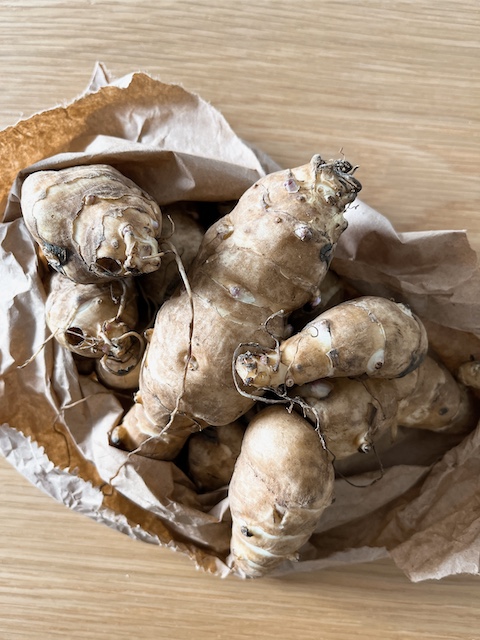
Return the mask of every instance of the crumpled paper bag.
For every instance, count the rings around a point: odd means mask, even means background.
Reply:
[[[39,113],[0,132],[0,199],[1,361],[0,452],[31,482],[67,506],[139,540],[169,547],[188,555],[197,567],[224,577],[231,573],[228,563],[230,524],[227,487],[202,495],[177,465],[127,454],[109,446],[107,436],[124,411],[117,397],[97,382],[78,374],[71,355],[51,339],[45,323],[45,295],[34,243],[24,225],[19,200],[22,182],[31,171],[103,162],[115,166],[164,205],[180,200],[207,202],[235,201],[257,178],[279,167],[268,157],[239,139],[219,112],[201,98],[176,85],[162,83],[144,73],[133,73],[116,80],[110,79],[102,64],[97,66],[88,89],[72,103]],[[388,556],[414,581],[460,573],[479,573],[480,547],[480,433],[478,429],[464,437],[411,430],[382,452],[383,477],[379,479],[379,460],[372,455],[353,460],[336,480],[335,501],[326,511],[314,535],[301,550],[299,562],[286,561],[274,575],[292,571],[310,571],[333,565],[368,561]],[[432,345],[452,370],[471,357],[480,358],[479,273],[476,256],[463,232],[397,233],[389,222],[358,199],[346,214],[350,223],[339,244],[332,266],[358,293],[384,295],[409,304],[427,325]]]

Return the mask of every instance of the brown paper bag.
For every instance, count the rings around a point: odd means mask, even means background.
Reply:
[[[199,495],[190,479],[172,462],[158,462],[109,447],[107,435],[124,411],[114,394],[95,381],[78,374],[71,355],[50,339],[45,322],[45,295],[33,241],[25,228],[19,204],[22,181],[33,171],[93,163],[112,164],[164,205],[180,200],[218,202],[235,200],[259,177],[278,168],[273,161],[238,138],[223,117],[211,105],[177,85],[165,84],[139,72],[113,81],[99,64],[86,92],[70,104],[45,111],[0,132],[1,175],[0,274],[2,284],[0,312],[1,363],[0,452],[31,482],[70,508],[146,542],[168,546],[188,555],[197,567],[224,577],[232,572],[228,566],[230,527],[227,488]],[[389,555],[413,581],[459,573],[479,573],[480,545],[480,430],[463,437],[410,431],[382,456],[384,474],[380,482],[378,460],[368,456],[350,466],[347,477],[336,480],[336,501],[326,511],[316,531],[295,564],[287,560],[277,572],[308,571],[334,565],[372,560]],[[476,256],[463,232],[397,234],[387,220],[359,200],[347,213],[350,225],[339,245],[332,267],[360,293],[382,295],[408,303],[427,325],[432,343],[451,370],[470,357],[480,358],[480,332],[477,296],[480,280]]]

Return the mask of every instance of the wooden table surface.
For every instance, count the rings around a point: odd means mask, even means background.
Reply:
[[[385,214],[399,230],[466,228],[475,249],[480,252],[480,7],[477,1],[299,1],[249,0],[236,4],[226,0],[177,1],[171,0],[78,0],[74,3],[58,0],[0,0],[0,128],[8,127],[22,117],[74,98],[87,86],[95,61],[102,61],[116,77],[139,69],[197,92],[221,110],[238,134],[266,151],[281,164],[295,166],[317,152],[330,156],[343,152],[361,167],[362,199]],[[66,509],[38,491],[0,457],[0,639],[96,639],[266,639],[473,640],[480,639],[480,582],[477,576],[455,576],[438,582],[410,583],[389,560],[261,581],[221,580],[196,571],[187,559],[170,551],[135,541]]]

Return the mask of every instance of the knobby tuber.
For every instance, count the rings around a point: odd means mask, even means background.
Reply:
[[[279,171],[262,178],[246,191],[232,211],[209,228],[188,274],[191,289],[184,288],[163,304],[158,313],[142,369],[137,404],[133,410],[138,418],[143,411],[146,425],[155,425],[160,439],[167,429],[224,425],[234,421],[251,407],[255,400],[238,392],[232,372],[232,360],[239,343],[254,341],[267,347],[274,345],[271,333],[283,336],[286,316],[293,311],[318,298],[322,281],[328,270],[336,244],[347,223],[343,215],[346,206],[354,200],[361,186],[353,176],[354,167],[344,160],[326,162],[317,155],[307,164],[292,170]]]
[[[233,568],[251,578],[263,576],[287,559],[296,559],[298,552],[313,532],[325,508],[331,503],[334,483],[334,470],[329,454],[323,447],[319,435],[310,424],[295,412],[291,413],[283,406],[274,406],[263,410],[252,419],[247,428],[229,487],[229,497],[232,522],[231,555],[230,561]]]
[[[135,288],[131,280],[108,282],[100,281],[94,284],[78,284],[58,273],[53,273],[50,282],[50,288],[46,303],[46,321],[51,332],[62,346],[79,355],[94,358],[101,358],[105,356],[121,357],[130,349],[131,333],[135,328],[138,318]]]
[[[228,485],[232,475],[235,463],[239,455],[244,434],[245,427],[238,421],[219,427],[209,427],[190,436],[187,445],[187,454],[188,474],[200,491],[212,491]]]
[[[137,297],[133,279],[107,282],[100,280],[94,284],[81,284],[73,281],[59,273],[53,272],[49,280],[49,290],[46,303],[46,322],[53,335],[60,344],[77,356],[75,360],[79,372],[88,375],[95,371],[98,379],[107,387],[118,390],[137,389],[145,341],[135,330],[138,320]],[[89,360],[95,361],[89,364]]]
[[[387,430],[395,428],[398,409],[398,402],[392,381],[384,379],[361,379],[347,377],[311,382],[292,389],[292,394],[304,400],[303,410],[306,416],[319,430],[325,440],[328,449],[336,459],[343,459],[359,451],[366,453],[371,450],[376,438]]]
[[[262,349],[261,345],[246,350],[237,356],[236,371],[246,386],[278,388],[284,385],[289,387],[327,377],[358,376],[365,374],[371,377],[393,378],[403,376],[417,367],[424,357],[428,348],[427,334],[420,320],[404,305],[382,297],[366,296],[344,302],[326,311],[309,323],[299,332],[281,343],[278,349]]]
[[[476,360],[471,360],[460,365],[457,372],[457,376],[459,381],[466,386],[478,392],[480,389],[480,361]]]
[[[336,459],[342,459],[359,452],[368,453],[382,434],[390,428],[393,439],[398,426],[434,430],[440,432],[458,433],[472,429],[478,420],[478,410],[471,396],[463,386],[458,384],[446,367],[427,355],[417,368],[403,377],[390,379],[374,378],[335,378],[307,383],[291,389],[291,395],[302,400],[301,409],[324,438],[328,449]]]
[[[470,394],[464,385],[458,383],[446,367],[435,359],[428,356],[419,367],[408,376],[395,381],[399,403],[398,423],[402,426],[433,430],[434,431],[463,432],[472,429],[478,420],[478,410],[472,394]]]
[[[21,206],[25,222],[30,232],[39,245],[48,262],[55,270],[80,283],[95,283],[98,278],[110,280],[116,278],[150,272],[160,267],[160,259],[157,239],[161,234],[162,216],[158,204],[143,190],[111,166],[99,164],[31,173],[24,181],[21,194]]]

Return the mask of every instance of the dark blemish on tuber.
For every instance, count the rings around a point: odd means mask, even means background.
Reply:
[[[403,378],[403,377],[417,369],[424,359],[425,355],[424,353],[413,353],[411,360],[407,368],[398,375],[397,378]]]
[[[97,202],[97,198],[96,195],[92,194],[91,194],[84,196],[83,201],[84,205],[92,205],[96,203]]]
[[[58,262],[58,265],[61,266],[65,265],[68,261],[70,257],[70,253],[67,248],[45,242],[43,244],[43,250],[45,254],[50,254],[55,257]]]
[[[353,165],[349,162],[346,160],[340,160],[336,161],[336,167],[340,172],[345,173],[350,173],[353,169]]]
[[[333,246],[331,243],[327,243],[320,251],[320,261],[325,262],[329,263],[331,261],[333,252]]]
[[[331,360],[332,364],[334,367],[338,367],[340,364],[339,352],[335,349],[332,349],[326,353],[327,357]]]
[[[361,183],[355,178],[354,177],[350,175],[349,178],[349,180],[353,187],[356,192],[357,192],[361,191],[362,187]]]

